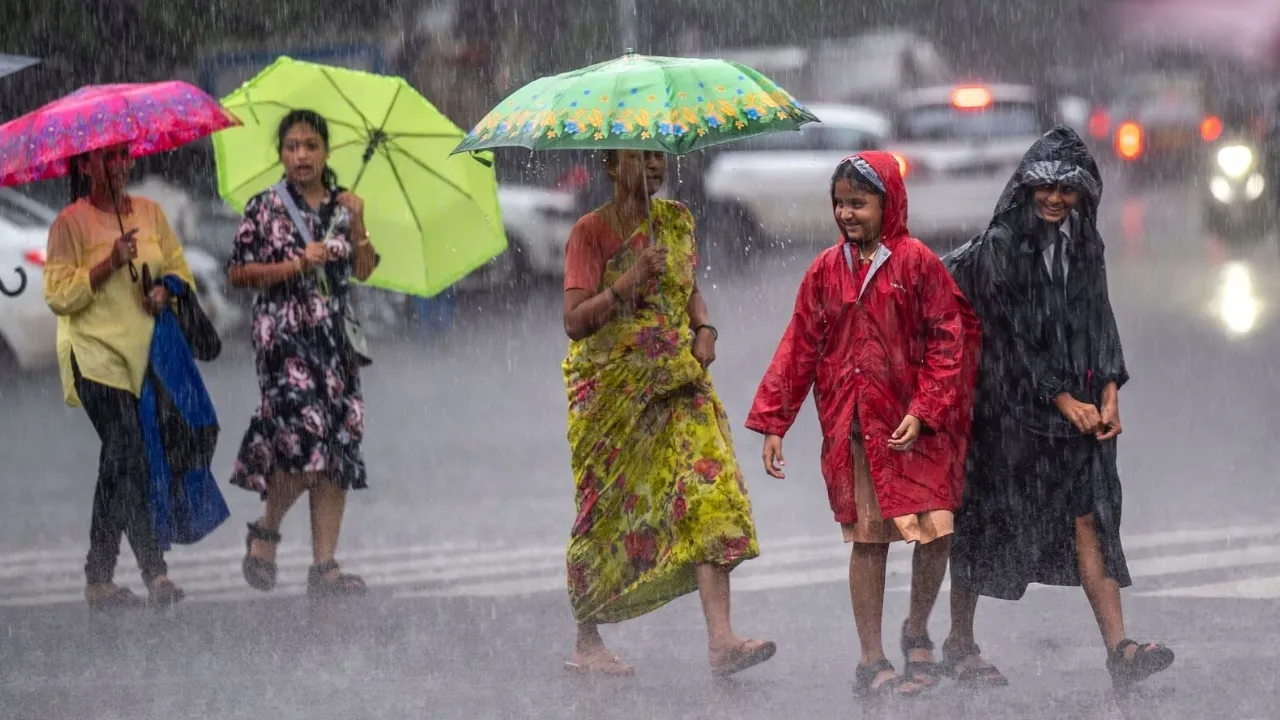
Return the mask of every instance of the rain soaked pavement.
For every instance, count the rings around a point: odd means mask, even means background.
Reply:
[[[228,487],[234,519],[203,543],[170,553],[171,571],[191,600],[168,615],[145,613],[114,619],[89,615],[79,597],[97,444],[83,414],[62,407],[54,373],[0,380],[0,719],[69,718],[657,718],[938,717],[944,711],[962,718],[1273,718],[1278,651],[1269,640],[1280,628],[1280,493],[1275,482],[1280,343],[1280,253],[1275,239],[1238,253],[1224,253],[1200,232],[1189,192],[1172,190],[1123,199],[1113,192],[1104,209],[1112,293],[1134,381],[1121,393],[1126,546],[1136,584],[1124,594],[1131,636],[1168,642],[1180,655],[1174,667],[1129,697],[1111,694],[1089,606],[1077,589],[1035,589],[1020,603],[983,602],[978,616],[979,641],[1012,680],[1011,688],[984,696],[944,689],[910,705],[857,705],[849,695],[857,648],[845,583],[847,551],[830,516],[818,471],[816,418],[808,408],[788,439],[789,480],[772,481],[756,468],[760,438],[740,427],[753,392],[787,318],[799,275],[811,256],[703,285],[721,337],[714,376],[735,426],[739,455],[748,471],[764,555],[735,574],[735,620],[739,632],[780,642],[776,659],[729,682],[712,682],[706,669],[698,601],[689,596],[650,616],[605,631],[607,641],[641,673],[630,681],[582,681],[560,669],[573,640],[563,588],[562,548],[573,516],[559,369],[564,348],[555,289],[537,293],[518,309],[471,312],[443,344],[381,343],[366,379],[371,490],[352,495],[339,559],[375,588],[363,603],[312,606],[301,596],[308,560],[305,508],[285,522],[280,588],[270,597],[246,589],[239,573],[244,524],[260,512],[256,497]],[[225,477],[257,394],[250,359],[239,343],[205,373],[225,428],[215,470]],[[892,560],[885,633],[890,657],[901,666],[895,633],[906,611],[907,554],[897,548]],[[141,589],[127,548],[118,580]],[[931,627],[939,643],[947,628],[945,594]]]

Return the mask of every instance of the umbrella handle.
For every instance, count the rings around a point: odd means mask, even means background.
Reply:
[[[114,187],[111,187],[110,192],[114,210],[120,232],[122,236],[125,234],[118,196],[115,191]],[[132,282],[137,283],[139,279],[138,271],[132,258],[129,263],[129,271]]]

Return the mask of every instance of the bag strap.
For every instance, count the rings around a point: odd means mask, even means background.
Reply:
[[[282,179],[273,188],[280,199],[295,226],[302,236],[305,243],[309,244],[313,242],[313,237],[309,224],[304,219],[288,188],[287,181]]]
[[[282,179],[277,183],[273,187],[289,215],[293,223],[307,244],[314,242],[309,223],[303,217],[291,193],[286,180]],[[324,274],[323,268],[313,268],[318,283],[322,289],[322,293],[327,297],[329,293],[327,291],[328,279]],[[335,217],[326,230],[324,240],[328,240],[337,224]]]

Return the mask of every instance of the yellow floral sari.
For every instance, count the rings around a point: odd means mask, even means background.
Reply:
[[[695,565],[709,563],[731,568],[759,554],[747,489],[735,457],[726,413],[712,387],[710,375],[693,357],[687,305],[694,288],[696,253],[693,217],[678,203],[655,199],[653,211],[654,233],[669,250],[666,270],[645,291],[633,309],[623,311],[591,337],[572,342],[563,366],[568,398],[568,437],[576,486],[577,517],[567,549],[568,589],[577,622],[613,623],[643,615],[697,588]],[[630,240],[607,263],[601,288],[616,281],[635,262],[637,251]]]

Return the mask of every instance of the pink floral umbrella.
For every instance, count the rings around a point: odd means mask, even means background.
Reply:
[[[127,143],[134,158],[168,151],[226,128],[241,125],[240,121],[210,96],[190,84],[178,80],[155,83],[88,86],[25,115],[0,126],[0,186],[10,186],[66,176],[71,158],[98,149]],[[130,264],[131,276],[137,281],[137,270]],[[117,207],[117,218],[123,235],[123,224]]]

